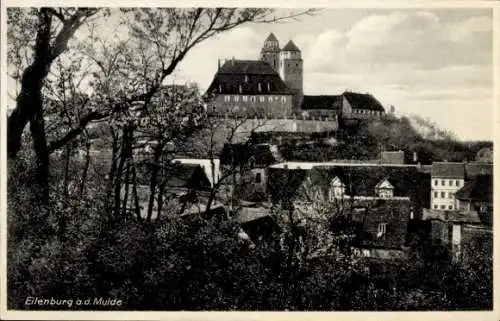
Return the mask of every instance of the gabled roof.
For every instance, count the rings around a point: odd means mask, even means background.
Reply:
[[[370,94],[366,93],[366,94],[350,92],[346,91],[342,95],[349,103],[353,109],[360,109],[380,111],[386,111],[382,105],[375,97]]]
[[[342,106],[342,96],[338,95],[304,95],[302,104],[300,109],[307,110],[322,109],[341,110]]]
[[[479,201],[488,202],[492,202],[493,196],[493,175],[479,175],[470,181],[466,182],[462,188],[456,192],[455,197],[456,199],[463,200]]]
[[[338,177],[346,185],[346,194],[354,196],[375,196],[377,188],[381,182],[387,181],[394,187],[394,196],[411,196],[417,187],[416,179],[418,179],[417,168],[385,167],[365,167],[361,166],[357,167],[350,167],[336,166],[322,167],[318,166],[313,168],[310,173],[311,178],[313,185],[326,189],[328,189],[330,180],[334,177]]]
[[[454,178],[463,179],[465,175],[465,168],[463,163],[449,162],[434,162],[432,165],[431,176],[434,178]]]
[[[253,157],[254,164],[258,167],[265,167],[283,160],[277,148],[277,146],[268,144],[225,144],[222,150],[220,158],[223,165],[230,165],[234,164],[241,165],[247,164]]]
[[[207,177],[206,173],[199,164],[174,163],[169,171],[167,178],[167,186],[170,188],[187,188],[194,189],[205,190],[210,188],[210,181]]]
[[[300,52],[300,50],[291,39],[282,49],[282,51],[291,51]]]
[[[268,37],[267,37],[265,41],[268,42],[266,41],[270,41],[277,42],[278,40],[275,35],[271,32]]]
[[[467,179],[472,179],[476,176],[481,175],[493,175],[493,165],[492,163],[482,162],[471,162],[465,164],[465,168],[466,174]]]
[[[227,94],[245,94],[249,95],[272,94],[286,94],[291,95],[296,92],[288,88],[279,75],[267,62],[259,60],[238,60],[232,59],[224,63],[215,75],[213,80],[206,93]]]
[[[394,187],[390,182],[388,179],[384,179],[380,181],[375,187],[376,189],[383,188],[388,188],[393,189]]]

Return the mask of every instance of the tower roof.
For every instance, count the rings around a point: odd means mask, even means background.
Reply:
[[[267,42],[268,41],[278,42],[278,41],[274,34],[272,33],[270,33],[270,34],[266,39],[265,41]]]
[[[296,51],[300,52],[300,50],[291,39],[283,48],[282,51]]]

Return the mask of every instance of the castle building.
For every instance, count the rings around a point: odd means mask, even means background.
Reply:
[[[213,96],[212,102],[206,107],[209,114],[228,114],[232,116],[242,115],[260,117],[283,117],[298,116],[316,119],[340,117],[345,118],[365,118],[380,117],[385,113],[385,109],[377,99],[370,94],[366,93],[345,92],[339,95],[305,95],[303,90],[304,76],[303,61],[301,51],[291,39],[282,49],[278,40],[272,32],[266,39],[260,52],[260,60],[238,60],[233,58],[225,61],[222,65],[220,59],[217,71],[207,91],[207,95]]]

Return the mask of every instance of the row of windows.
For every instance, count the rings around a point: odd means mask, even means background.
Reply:
[[[441,181],[441,186],[446,186],[446,181],[448,181],[448,186],[454,186],[452,185],[459,186],[460,186],[460,180],[446,180],[442,179],[442,180],[435,179],[434,181],[434,185],[437,186],[439,185],[439,181]]]
[[[341,187],[334,187],[329,190],[329,201],[333,201],[337,198],[343,197],[345,193],[345,189]],[[376,191],[376,195],[381,198],[391,198],[395,195],[393,195],[393,190],[391,189],[377,189]],[[316,195],[316,199],[319,200],[321,199],[321,192],[317,191]]]
[[[446,192],[441,191],[443,192],[434,191],[434,198],[446,198]],[[448,192],[448,198],[453,199],[454,197],[455,193],[451,192]]]
[[[285,96],[250,96],[242,95],[244,96],[237,95],[229,96],[231,95],[227,95],[225,96],[224,97],[224,101],[227,102],[239,102],[241,96],[241,101],[244,102],[257,102],[257,100],[262,103],[266,102],[266,100],[269,102],[274,102],[281,101],[282,103],[286,103],[289,97]]]
[[[434,205],[434,209],[437,209],[446,210],[446,205]],[[454,208],[454,206],[452,205],[448,205],[448,210],[453,210]]]

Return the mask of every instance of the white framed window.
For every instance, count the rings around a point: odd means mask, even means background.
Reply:
[[[247,102],[248,100],[248,96],[242,96],[242,100],[243,102]]]
[[[434,181],[434,185],[437,186],[438,185],[438,181],[436,178]]]
[[[236,94],[233,98],[235,102],[239,102],[239,96],[237,95]]]
[[[381,237],[382,236],[386,233],[386,229],[387,223],[380,223],[378,224],[377,237]]]
[[[458,180],[455,181],[456,186],[460,186],[460,181]]]
[[[453,205],[449,205],[448,209],[451,210],[453,210]]]
[[[434,209],[438,209],[438,205],[435,204],[434,207]]]
[[[434,198],[438,198],[439,197],[439,193],[436,191],[434,191]]]
[[[441,180],[441,185],[444,186],[445,186],[445,180]]]
[[[273,97],[271,96],[268,97],[268,102],[273,102]]]
[[[448,196],[450,199],[454,198],[454,193],[453,192],[449,192],[448,195]]]
[[[251,96],[250,99],[251,102],[256,102],[256,97],[255,96]]]
[[[282,103],[286,103],[287,101],[287,97],[285,96],[281,96],[281,101]]]
[[[259,101],[263,103],[264,101],[265,103],[265,97],[264,96],[260,96],[259,99]]]
[[[453,180],[449,180],[449,186],[452,186],[453,184]]]
[[[226,102],[230,102],[230,96],[226,95],[225,97],[224,95],[224,101]]]

